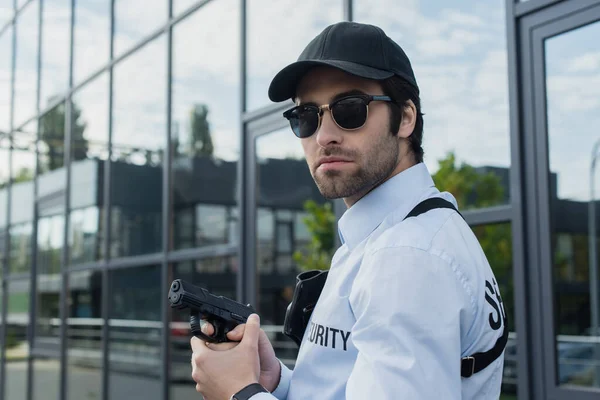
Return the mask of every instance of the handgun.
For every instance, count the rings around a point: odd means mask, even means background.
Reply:
[[[252,306],[243,304],[223,296],[217,296],[212,294],[207,290],[189,283],[180,279],[177,279],[172,282],[170,289],[168,298],[171,304],[171,308],[180,309],[190,308],[190,325],[192,334],[197,337],[205,341],[213,343],[229,342],[230,341],[227,337],[227,333],[234,329],[237,325],[246,323],[249,316],[255,312]],[[209,336],[201,332],[201,319],[213,324],[214,332],[213,336]]]

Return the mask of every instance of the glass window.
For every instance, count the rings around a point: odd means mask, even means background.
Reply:
[[[173,157],[172,172],[175,233],[173,247],[177,249],[227,243],[232,236],[229,232],[232,208],[236,207],[236,189],[237,165],[239,158],[239,64],[239,26],[229,21],[237,21],[239,12],[238,2],[221,1],[209,3],[174,28],[173,75],[173,114],[171,130],[171,138],[173,145]],[[217,42],[213,38],[214,32],[223,24],[231,27]]]
[[[9,143],[9,139],[0,139],[0,231],[8,224],[7,211],[8,189],[7,187],[10,179],[9,174],[9,160],[10,153],[8,149]]]
[[[114,45],[115,57],[119,56],[124,52],[130,49],[150,34],[166,23],[168,19],[168,0],[118,0],[114,2],[115,12],[115,24]],[[166,58],[159,59],[164,63]]]
[[[98,78],[86,85],[73,96],[72,111],[72,153],[70,203],[71,208],[69,230],[70,264],[77,264],[95,261],[104,257],[102,240],[105,235],[102,223],[105,210],[102,197],[104,182],[103,178],[104,164],[108,157],[108,74],[103,74]]]
[[[18,224],[11,225],[9,229],[10,240],[9,255],[9,273],[30,273],[32,257],[32,232],[33,230],[31,222]]]
[[[23,11],[19,14],[16,25],[16,48],[15,52],[16,62],[15,71],[14,104],[14,126],[19,126],[28,119],[35,116],[37,112],[37,87],[38,45],[39,15],[39,0],[34,0],[27,5]]]
[[[61,103],[40,118],[39,135],[38,149],[39,153],[39,174],[46,175],[50,178],[40,178],[40,185],[49,181],[62,180],[57,176],[61,175],[66,179],[64,168],[65,134],[65,104]],[[58,188],[54,185],[56,190],[64,187],[64,182],[60,182]],[[55,177],[59,179],[51,179]]]
[[[109,397],[114,399],[141,398],[150,400],[161,398],[161,382],[160,377],[161,361],[160,356],[162,328],[161,315],[163,297],[161,289],[161,268],[157,265],[114,270],[110,272],[111,285],[109,314],[110,338],[109,348],[110,354]]]
[[[162,174],[164,155],[166,144],[166,104],[165,100],[166,88],[166,37],[161,36],[115,67],[114,77],[113,141],[111,172],[112,219],[111,256],[118,257],[149,253],[160,251],[162,247]]]
[[[274,2],[269,0],[254,0],[247,3],[247,26],[248,32],[247,41],[247,106],[249,110],[272,104],[268,98],[268,88],[272,79],[279,70],[297,59],[304,47],[319,33],[327,26],[340,20],[343,16],[343,0],[329,1],[309,0],[301,2],[293,0],[282,0]]]
[[[36,327],[34,341],[34,347],[47,352],[55,352],[58,356],[60,344],[59,324],[60,316],[60,295],[62,284],[61,266],[64,231],[64,215],[58,215],[38,219],[37,236],[37,267],[36,316]]]
[[[310,174],[300,142],[287,127],[258,137],[256,141],[257,186],[257,266],[259,283],[258,304],[263,324],[273,331],[276,353],[284,362],[292,366],[297,354],[297,347],[281,331],[279,326],[283,324],[286,310],[292,298],[297,274],[306,269],[329,269],[331,258],[335,250],[334,246],[335,224],[324,223],[312,232],[308,227],[318,213],[325,213],[333,217],[332,203],[322,197]],[[294,235],[294,232],[308,230],[310,235]],[[314,240],[313,235],[319,235],[319,240]],[[323,246],[314,246],[319,242]]]
[[[12,50],[13,30],[12,26],[0,34],[0,139],[10,131],[11,95],[11,86]],[[2,22],[0,17],[0,30],[2,30]],[[0,15],[4,12],[0,7]]]
[[[75,20],[73,44],[73,80],[75,84],[81,81],[103,66],[109,61],[110,55],[110,12],[111,0],[86,0],[84,1],[75,1],[74,16]]]
[[[502,305],[508,319],[509,337],[505,352],[504,370],[503,372],[501,400],[507,400],[516,399],[517,389],[517,336],[515,326],[515,311],[514,296],[512,246],[511,223],[496,224],[479,225],[472,228],[486,256],[495,276],[502,300]]]
[[[10,20],[14,15],[13,0],[0,0],[0,31],[5,25],[5,24],[9,22]]]
[[[17,9],[20,9],[23,5],[27,3],[27,1],[30,1],[28,0],[16,0],[16,3]]]
[[[0,389],[4,391],[4,398],[14,400],[26,400],[27,376],[27,360],[29,356],[29,351],[27,343],[27,331],[29,322],[30,286],[28,278],[23,280],[14,280],[7,283],[8,300],[7,307],[5,351],[6,371],[4,378],[4,387]]]
[[[236,273],[238,269],[237,258],[233,256],[227,256],[200,260],[194,260],[177,263],[172,266],[172,279],[180,279],[205,289],[216,295],[223,296],[236,300]],[[174,310],[172,312],[172,319],[170,332],[171,342],[170,365],[171,389],[171,398],[181,400],[193,400],[198,398],[198,394],[195,389],[195,384],[191,378],[190,358],[191,354],[190,340],[191,336],[189,320],[190,316],[190,310]]]
[[[60,369],[60,359],[53,357],[44,357],[36,356],[33,361],[32,365],[33,373],[33,400],[59,399]]]
[[[41,66],[40,109],[43,110],[47,108],[67,91],[69,83],[70,39],[71,7],[71,0],[44,0],[44,4],[42,10],[42,23]]]
[[[457,174],[472,177],[469,181],[457,179],[449,189],[457,197],[460,209],[490,206],[509,203],[509,169],[510,164],[508,86],[505,1],[495,0],[484,5],[476,0],[449,3],[441,0],[424,3],[387,1],[374,8],[369,1],[359,0],[354,3],[354,17],[357,22],[370,23],[380,27],[405,50],[411,61],[419,87],[424,119],[423,145],[426,163],[432,173],[443,168],[448,175],[447,181],[458,178]]]
[[[67,399],[71,400],[90,399],[101,399],[102,362],[102,326],[103,322],[101,316],[102,292],[102,272],[98,269],[71,273],[69,277],[69,317],[67,339]]]
[[[600,34],[600,21],[545,40],[545,65],[550,196],[551,240],[552,270],[556,328],[557,384],[596,387],[600,386],[600,312],[598,266],[598,252],[599,242],[598,230],[600,210],[598,206],[599,179],[598,162],[600,142],[597,127],[600,123],[598,111],[600,92],[600,61],[596,39]]]

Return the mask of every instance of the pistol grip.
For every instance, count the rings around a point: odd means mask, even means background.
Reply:
[[[213,336],[209,336],[205,334],[201,331],[201,313],[191,311],[190,316],[190,324],[191,330],[193,335],[205,341],[213,343],[219,343],[231,341],[226,336],[230,330],[223,322],[216,319],[211,320],[207,319],[205,320],[212,324],[215,331]]]

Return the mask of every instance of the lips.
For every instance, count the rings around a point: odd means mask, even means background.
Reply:
[[[345,158],[339,157],[325,157],[321,159],[320,159],[317,164],[317,168],[323,164],[338,163],[350,162],[351,160]]]

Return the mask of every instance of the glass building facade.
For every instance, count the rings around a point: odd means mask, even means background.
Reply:
[[[334,221],[344,212],[343,202],[323,199],[311,178],[301,146],[280,113],[290,105],[269,103],[267,86],[277,70],[296,58],[308,41],[331,23],[346,20],[377,24],[402,45],[412,61],[420,88],[425,121],[425,161],[440,189],[452,192],[482,245],[498,279],[509,320],[510,335],[504,370],[503,399],[593,399],[600,395],[600,344],[598,259],[594,180],[600,110],[600,3],[596,0],[461,1],[361,0],[211,0],[0,0],[0,400],[67,399],[199,399],[191,377],[189,315],[171,310],[166,297],[172,279],[186,279],[215,293],[254,305],[280,359],[293,368],[298,347],[280,332],[298,272],[325,265],[339,242]]]

